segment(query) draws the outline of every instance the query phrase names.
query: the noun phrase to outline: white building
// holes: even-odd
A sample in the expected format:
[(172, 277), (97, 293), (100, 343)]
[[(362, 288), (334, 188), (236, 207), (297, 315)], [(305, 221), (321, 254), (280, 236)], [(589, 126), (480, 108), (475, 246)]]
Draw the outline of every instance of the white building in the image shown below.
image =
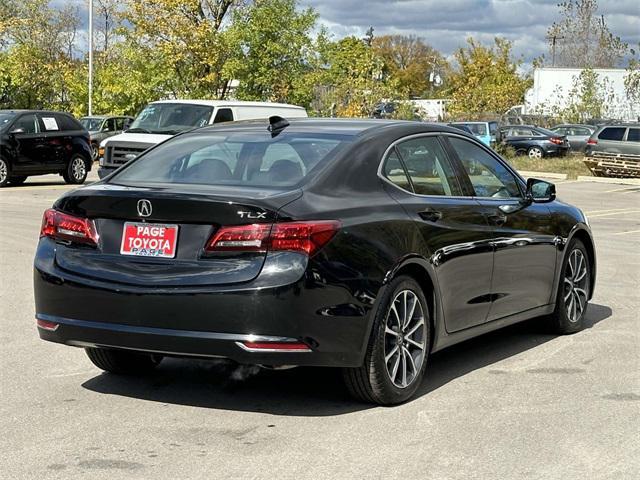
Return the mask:
[[(571, 92), (579, 82), (579, 76), (583, 69), (573, 68), (539, 68), (534, 70), (534, 86), (525, 93), (524, 114), (539, 114), (552, 115), (555, 111), (567, 107)], [(603, 94), (606, 99), (605, 112), (607, 118), (626, 121), (637, 121), (640, 117), (640, 104), (629, 99), (625, 91), (624, 80), (628, 72), (623, 69), (593, 69), (598, 76), (598, 83), (603, 84)]]

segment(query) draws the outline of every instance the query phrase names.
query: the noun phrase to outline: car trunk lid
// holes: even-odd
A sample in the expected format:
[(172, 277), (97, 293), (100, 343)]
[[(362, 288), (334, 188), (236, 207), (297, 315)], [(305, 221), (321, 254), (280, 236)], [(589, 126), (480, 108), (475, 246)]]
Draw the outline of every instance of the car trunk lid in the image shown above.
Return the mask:
[[(251, 281), (260, 273), (266, 256), (265, 251), (205, 253), (206, 244), (221, 227), (257, 224), (271, 224), (276, 221), (278, 209), (302, 195), (299, 190), (290, 191), (212, 188), (185, 186), (177, 189), (173, 184), (170, 189), (160, 186), (144, 188), (102, 184), (78, 190), (60, 199), (55, 205), (56, 209), (93, 220), (99, 238), (97, 248), (80, 245), (61, 246), (56, 253), (56, 262), (61, 268), (78, 275), (101, 280), (139, 286), (182, 287), (227, 284)], [(158, 242), (151, 244), (142, 241), (165, 228), (164, 236), (175, 233), (175, 249), (164, 258), (149, 250), (158, 247)], [(124, 234), (127, 228), (140, 231), (140, 239), (134, 243)]]

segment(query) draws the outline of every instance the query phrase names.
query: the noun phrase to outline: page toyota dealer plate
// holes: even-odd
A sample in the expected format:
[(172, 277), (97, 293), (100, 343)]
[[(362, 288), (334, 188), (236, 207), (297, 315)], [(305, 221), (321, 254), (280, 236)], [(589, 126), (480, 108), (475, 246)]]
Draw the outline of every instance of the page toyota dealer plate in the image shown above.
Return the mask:
[(178, 229), (177, 225), (156, 224), (132, 222), (125, 222), (124, 226), (120, 253), (124, 255), (129, 255), (155, 257), (172, 258), (175, 256), (177, 243)]

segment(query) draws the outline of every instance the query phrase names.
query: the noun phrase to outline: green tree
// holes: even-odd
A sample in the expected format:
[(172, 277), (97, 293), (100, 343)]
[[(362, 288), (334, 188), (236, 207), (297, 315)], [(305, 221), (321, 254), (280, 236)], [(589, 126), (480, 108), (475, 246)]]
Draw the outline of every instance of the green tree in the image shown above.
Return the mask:
[(377, 55), (374, 49), (364, 40), (354, 37), (346, 37), (336, 42), (326, 42), (320, 48), (320, 54), (324, 66), (318, 76), (318, 83), (321, 87), (322, 95), (318, 102), (318, 110), (323, 115), (351, 117), (369, 117), (377, 103), (383, 100), (392, 100), (398, 98), (398, 86), (395, 80), (385, 77), (383, 69), (384, 65), (383, 59)]
[(430, 74), (435, 73), (443, 77), (448, 69), (448, 64), (442, 55), (418, 37), (399, 35), (386, 35), (373, 38), (372, 44), (374, 51), (384, 62), (383, 70), (385, 74), (397, 80), (398, 88), (408, 96), (419, 97), (436, 95), (440, 87), (430, 82)]
[(597, 0), (569, 0), (557, 5), (559, 6), (561, 19), (549, 28), (547, 34), (549, 45), (552, 66), (583, 68), (610, 68), (619, 66), (627, 51), (628, 45), (610, 32), (603, 15), (598, 15), (598, 5)]
[(596, 72), (592, 69), (587, 68), (582, 71), (575, 80), (574, 85), (568, 94), (565, 107), (553, 113), (567, 122), (574, 123), (583, 123), (591, 119), (601, 119), (607, 117), (607, 105), (613, 94), (607, 84), (605, 80), (601, 80)]
[(142, 58), (153, 58), (164, 63), (164, 68), (172, 74), (167, 77), (166, 94), (199, 98), (225, 98), (230, 78), (223, 77), (223, 68), (230, 55), (230, 50), (225, 33), (225, 25), (230, 21), (230, 13), (241, 4), (242, 0), (128, 0), (127, 7), (124, 13), (124, 20), (132, 26), (125, 31), (127, 39)]
[(631, 53), (633, 56), (630, 60), (627, 68), (627, 72), (624, 79), (625, 91), (627, 97), (632, 103), (640, 104), (640, 43), (638, 46), (639, 50), (631, 49)]
[(495, 38), (493, 47), (484, 46), (469, 38), (467, 47), (458, 49), (454, 55), (458, 65), (448, 78), (448, 92), (452, 101), (448, 111), (453, 115), (478, 115), (484, 113), (500, 113), (505, 111), (510, 107), (523, 102), (525, 92), (531, 85), (531, 80), (523, 78), (518, 74), (517, 69), (521, 62), (512, 59), (511, 51), (512, 43), (504, 39)]
[(299, 81), (311, 68), (312, 44), (311, 31), (316, 26), (317, 15), (311, 8), (297, 10), (298, 0), (259, 0), (250, 5), (236, 10), (232, 25), (227, 32), (229, 44), (233, 45), (234, 53), (226, 64), (223, 70), (226, 77), (236, 79), (240, 82), (236, 94), (238, 98), (246, 100), (265, 100), (307, 104), (310, 100), (309, 95), (310, 89), (304, 87)]
[(2, 60), (0, 67), (0, 100), (5, 107), (18, 108), (46, 108), (69, 109), (71, 93), (68, 81), (71, 73), (75, 67), (73, 47), (78, 30), (77, 9), (69, 5), (61, 10), (51, 8), (46, 0), (3, 0), (0, 4), (0, 32), (2, 36), (0, 56)]

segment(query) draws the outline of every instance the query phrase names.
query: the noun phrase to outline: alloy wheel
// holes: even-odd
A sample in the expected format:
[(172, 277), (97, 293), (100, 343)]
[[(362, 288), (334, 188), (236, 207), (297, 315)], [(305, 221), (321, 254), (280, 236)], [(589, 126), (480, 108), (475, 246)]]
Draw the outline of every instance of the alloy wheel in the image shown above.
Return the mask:
[(76, 181), (81, 181), (85, 177), (86, 173), (86, 168), (85, 163), (83, 159), (77, 157), (73, 160), (72, 167), (72, 172), (73, 176)]
[(92, 160), (94, 161), (98, 160), (99, 150), (97, 145), (93, 144), (92, 144), (91, 148), (91, 152)]
[(8, 174), (8, 170), (6, 162), (4, 160), (0, 159), (0, 184), (4, 183), (6, 181)]
[(389, 308), (385, 321), (384, 345), (384, 361), (389, 378), (396, 387), (405, 388), (412, 384), (419, 375), (424, 359), (426, 347), (425, 343), (427, 338), (424, 312), (418, 296), (412, 290), (402, 290), (395, 297)]
[(588, 285), (588, 277), (587, 262), (581, 250), (576, 249), (571, 252), (565, 268), (564, 283), (564, 297), (565, 307), (568, 319), (573, 323), (579, 321), (586, 307), (588, 295), (587, 291)]
[(542, 158), (542, 151), (541, 149), (537, 147), (532, 147), (528, 152), (528, 156), (531, 158)]

